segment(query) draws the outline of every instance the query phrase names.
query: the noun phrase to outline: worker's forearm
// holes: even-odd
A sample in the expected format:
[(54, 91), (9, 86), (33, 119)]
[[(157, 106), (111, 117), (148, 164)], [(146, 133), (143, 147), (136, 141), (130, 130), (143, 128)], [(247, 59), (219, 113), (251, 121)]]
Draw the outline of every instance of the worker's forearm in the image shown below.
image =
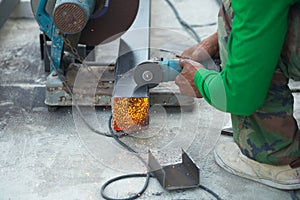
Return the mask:
[(186, 50), (182, 53), (182, 56), (185, 57), (192, 59), (192, 60), (200, 62), (208, 59), (215, 56), (217, 54), (218, 54), (219, 47), (218, 46), (218, 35), (219, 34), (215, 33), (213, 34), (199, 43)]
[(217, 55), (219, 50), (218, 41), (218, 34), (216, 31), (215, 33), (211, 35), (207, 38), (203, 40), (200, 44), (203, 49), (206, 50), (206, 51), (210, 57), (213, 57)]

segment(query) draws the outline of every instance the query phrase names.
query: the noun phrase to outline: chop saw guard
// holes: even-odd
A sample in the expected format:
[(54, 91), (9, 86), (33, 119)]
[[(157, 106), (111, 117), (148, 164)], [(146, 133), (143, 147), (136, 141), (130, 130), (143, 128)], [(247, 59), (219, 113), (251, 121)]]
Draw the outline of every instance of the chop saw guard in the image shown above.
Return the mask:
[[(131, 26), (137, 16), (137, 13), (139, 9), (139, 0), (100, 0), (95, 2), (95, 6), (86, 24), (80, 34), (79, 44), (83, 44), (91, 46), (95, 46), (104, 42), (106, 43), (118, 38), (128, 30)], [(44, 15), (49, 15), (48, 18), (53, 18), (53, 11), (54, 11), (56, 2), (62, 0), (31, 0), (32, 10), (36, 19), (40, 26), (52, 25), (54, 21), (47, 21), (49, 22), (41, 20), (39, 14)], [(79, 2), (76, 0), (71, 0), (68, 2)], [(51, 37), (51, 32), (50, 34), (47, 36)]]

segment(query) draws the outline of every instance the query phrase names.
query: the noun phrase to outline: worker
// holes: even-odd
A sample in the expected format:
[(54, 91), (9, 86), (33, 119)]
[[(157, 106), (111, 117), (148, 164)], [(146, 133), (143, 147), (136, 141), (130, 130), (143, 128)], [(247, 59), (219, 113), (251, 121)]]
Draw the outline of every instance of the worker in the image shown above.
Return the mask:
[[(288, 190), (300, 188), (300, 132), (296, 121), (293, 115), (293, 97), (287, 81), (292, 78), (300, 81), (300, 0), (223, 0), (218, 19), (218, 31), (182, 53), (182, 57), (189, 58), (180, 60), (183, 70), (175, 80), (182, 93), (200, 98), (203, 97), (209, 104), (218, 109), (231, 114), (234, 142), (222, 143), (215, 146), (214, 153), (216, 162), (223, 168), (233, 174), (259, 182), (275, 188)], [(209, 56), (214, 57), (220, 55), (222, 71), (218, 72), (206, 69), (200, 63)]]

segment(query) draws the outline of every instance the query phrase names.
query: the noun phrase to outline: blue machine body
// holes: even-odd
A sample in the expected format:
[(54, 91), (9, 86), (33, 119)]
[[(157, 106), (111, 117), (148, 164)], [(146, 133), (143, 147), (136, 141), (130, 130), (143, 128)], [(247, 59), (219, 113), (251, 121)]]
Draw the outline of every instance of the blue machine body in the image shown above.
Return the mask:
[(70, 3), (78, 6), (82, 8), (80, 9), (83, 9), (85, 13), (88, 17), (89, 19), (92, 14), (94, 10), (95, 6), (95, 0), (79, 0), (81, 1), (77, 0), (57, 0), (55, 6), (55, 8), (61, 5), (66, 3)]
[(51, 60), (54, 61), (50, 63), (50, 72), (56, 71), (60, 71), (60, 68), (58, 68), (60, 65), (61, 61), (61, 57), (63, 50), (63, 48), (64, 40), (62, 36), (58, 34), (58, 30), (56, 26), (53, 21), (53, 18), (46, 12), (45, 7), (46, 9), (47, 0), (40, 0), (36, 14), (36, 18), (38, 22), (40, 25), (40, 30), (46, 34), (52, 41), (51, 50)]
[[(40, 0), (37, 11), (36, 12), (36, 18), (40, 26), (40, 30), (46, 34), (51, 40), (52, 41), (51, 48), (51, 58), (52, 62), (50, 62), (50, 72), (57, 71), (57, 72), (61, 72), (60, 66), (61, 66), (62, 55), (64, 47), (64, 39), (60, 32), (60, 31), (55, 24), (53, 18), (53, 16), (51, 16), (46, 12), (46, 8), (47, 0)], [(89, 3), (92, 1), (94, 2), (94, 0), (80, 0), (81, 4), (78, 4), (78, 0), (60, 0), (56, 2), (56, 6), (57, 6), (66, 2), (80, 5), (87, 15), (89, 17), (91, 16), (94, 9), (94, 6), (90, 6), (95, 4), (93, 4)]]
[(174, 81), (176, 77), (182, 70), (182, 68), (180, 64), (180, 60), (179, 59), (175, 59), (161, 58), (160, 62), (160, 66), (161, 68), (163, 73), (162, 82)]

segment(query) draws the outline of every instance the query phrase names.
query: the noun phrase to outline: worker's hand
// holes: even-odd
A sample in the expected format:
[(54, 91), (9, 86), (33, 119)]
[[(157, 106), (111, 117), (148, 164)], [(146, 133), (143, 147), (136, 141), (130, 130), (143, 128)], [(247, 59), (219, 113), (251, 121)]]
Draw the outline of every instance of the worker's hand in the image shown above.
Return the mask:
[(194, 97), (201, 98), (202, 96), (194, 83), (194, 76), (198, 69), (204, 68), (204, 66), (197, 62), (193, 61), (189, 59), (182, 59), (181, 61), (181, 65), (183, 68), (182, 72), (176, 77), (175, 82), (179, 87), (181, 93), (186, 95)]
[(218, 46), (218, 37), (217, 33), (212, 34), (212, 35), (205, 39), (201, 42), (187, 49), (183, 52), (181, 56), (187, 58), (189, 58), (198, 62), (206, 60), (218, 54), (219, 47)]

